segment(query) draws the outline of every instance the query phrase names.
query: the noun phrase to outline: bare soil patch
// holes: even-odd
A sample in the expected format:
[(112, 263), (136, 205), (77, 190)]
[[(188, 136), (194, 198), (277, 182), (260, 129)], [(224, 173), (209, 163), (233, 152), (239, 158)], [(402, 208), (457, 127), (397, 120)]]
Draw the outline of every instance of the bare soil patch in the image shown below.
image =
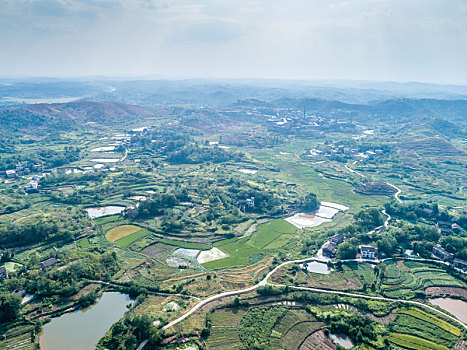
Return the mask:
[(429, 287), (425, 289), (425, 294), (428, 296), (442, 295), (446, 295), (459, 296), (467, 298), (467, 290), (463, 288), (457, 287)]

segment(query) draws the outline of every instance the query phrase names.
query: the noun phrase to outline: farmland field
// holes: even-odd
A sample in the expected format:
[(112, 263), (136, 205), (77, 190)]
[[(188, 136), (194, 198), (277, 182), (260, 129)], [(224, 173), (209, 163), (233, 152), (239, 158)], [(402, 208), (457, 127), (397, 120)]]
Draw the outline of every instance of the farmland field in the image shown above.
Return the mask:
[(139, 239), (148, 235), (152, 233), (151, 232), (144, 229), (140, 229), (140, 230), (125, 236), (126, 237), (114, 241), (115, 244), (121, 248), (125, 248), (129, 246), (131, 244)]
[(446, 331), (450, 332), (456, 336), (460, 336), (461, 330), (445, 321), (442, 320), (417, 308), (412, 308), (408, 309), (401, 309), (397, 310), (397, 313), (410, 315), (411, 316), (427, 322), (435, 325)]
[(106, 237), (110, 242), (114, 242), (141, 230), (141, 227), (140, 227), (133, 225), (123, 225), (113, 228), (107, 232)]
[(438, 345), (435, 343), (421, 338), (406, 334), (392, 333), (388, 337), (389, 341), (404, 348), (416, 350), (448, 350), (448, 348), (442, 345)]

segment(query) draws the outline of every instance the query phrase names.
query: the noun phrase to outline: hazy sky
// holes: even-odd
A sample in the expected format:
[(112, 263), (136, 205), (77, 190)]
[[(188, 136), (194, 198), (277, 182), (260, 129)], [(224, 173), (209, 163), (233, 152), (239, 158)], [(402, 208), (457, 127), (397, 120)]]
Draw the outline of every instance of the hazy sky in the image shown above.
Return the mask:
[(467, 0), (231, 0), (28, 0), (0, 0), (0, 75), (67, 76), (96, 75), (156, 75), (180, 77), (239, 78), (249, 77), (307, 79), (354, 79), (441, 82), (467, 84)]

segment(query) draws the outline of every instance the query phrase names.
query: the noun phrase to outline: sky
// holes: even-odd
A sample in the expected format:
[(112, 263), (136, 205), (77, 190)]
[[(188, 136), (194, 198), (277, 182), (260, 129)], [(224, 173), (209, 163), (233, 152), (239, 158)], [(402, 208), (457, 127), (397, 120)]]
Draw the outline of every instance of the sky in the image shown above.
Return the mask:
[(386, 81), (412, 81), (459, 84), (467, 84), (467, 1), (461, 0), (175, 0), (0, 0), (0, 76), (42, 76), (59, 77), (104, 76), (226, 78), (323, 79)]

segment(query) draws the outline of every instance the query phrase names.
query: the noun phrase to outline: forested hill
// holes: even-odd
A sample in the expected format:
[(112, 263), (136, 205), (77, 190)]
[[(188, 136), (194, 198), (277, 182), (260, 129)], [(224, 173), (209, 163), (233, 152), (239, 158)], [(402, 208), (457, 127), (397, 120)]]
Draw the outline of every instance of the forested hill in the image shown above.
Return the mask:
[(72, 103), (50, 104), (37, 104), (25, 106), (0, 109), (0, 123), (4, 132), (11, 132), (20, 131), (27, 128), (29, 132), (35, 128), (46, 130), (50, 128), (59, 128), (65, 130), (69, 128), (87, 125), (109, 125), (120, 122), (123, 126), (130, 122), (136, 121), (140, 119), (154, 117), (156, 113), (147, 109), (137, 106), (120, 103), (106, 102), (70, 102)]

